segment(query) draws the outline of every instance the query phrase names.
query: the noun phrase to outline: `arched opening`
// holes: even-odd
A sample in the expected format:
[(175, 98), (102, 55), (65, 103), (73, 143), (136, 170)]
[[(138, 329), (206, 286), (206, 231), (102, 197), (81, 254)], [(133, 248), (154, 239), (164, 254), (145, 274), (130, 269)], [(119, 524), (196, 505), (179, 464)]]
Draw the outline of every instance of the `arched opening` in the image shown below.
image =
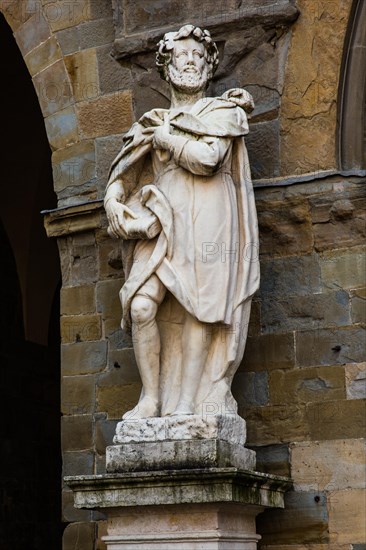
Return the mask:
[(366, 168), (366, 2), (362, 0), (354, 0), (350, 16), (345, 42), (340, 82), (339, 98), (338, 153), (340, 168), (346, 170)]
[(27, 68), (4, 16), (0, 14), (1, 73), (2, 79), (0, 108), (3, 139), (0, 169), (0, 251), (1, 255), (0, 286), (0, 313), (1, 435), (3, 446), (0, 482), (1, 496), (1, 514), (0, 547), (24, 550), (61, 549), (61, 490), (60, 421), (59, 297), (60, 268), (56, 243), (47, 239), (40, 210), (57, 206), (52, 181), (51, 154), (37, 97)]

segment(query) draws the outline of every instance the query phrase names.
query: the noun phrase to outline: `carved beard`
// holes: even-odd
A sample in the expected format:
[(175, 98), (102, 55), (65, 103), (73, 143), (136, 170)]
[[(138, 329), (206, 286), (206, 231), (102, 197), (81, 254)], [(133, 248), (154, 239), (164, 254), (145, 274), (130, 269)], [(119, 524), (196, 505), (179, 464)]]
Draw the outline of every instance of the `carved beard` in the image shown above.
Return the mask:
[(168, 66), (168, 74), (169, 82), (179, 91), (187, 93), (196, 93), (206, 88), (208, 80), (208, 67), (205, 67), (201, 73), (194, 67), (192, 67), (196, 69), (196, 72), (190, 72), (180, 71), (170, 64)]

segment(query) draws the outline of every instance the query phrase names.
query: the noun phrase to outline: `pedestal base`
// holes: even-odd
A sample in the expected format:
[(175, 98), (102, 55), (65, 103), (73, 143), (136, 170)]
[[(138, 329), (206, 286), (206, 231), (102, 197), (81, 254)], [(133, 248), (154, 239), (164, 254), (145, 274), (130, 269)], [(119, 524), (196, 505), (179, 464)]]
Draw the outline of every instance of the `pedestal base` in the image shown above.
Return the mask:
[(135, 419), (124, 420), (118, 423), (116, 429), (116, 433), (113, 440), (114, 444), (117, 444), (165, 441), (217, 439), (231, 443), (244, 445), (246, 440), (246, 421), (236, 414), (220, 415), (183, 415), (149, 418), (134, 420)]
[(116, 509), (113, 514), (109, 514), (108, 536), (102, 537), (109, 550), (128, 550), (132, 548), (142, 550), (256, 550), (259, 537), (255, 530), (255, 516), (262, 509), (249, 509), (244, 506), (229, 504), (217, 504), (199, 505), (186, 505), (147, 507), (140, 513), (136, 513), (136, 509)]
[(117, 425), (116, 434), (114, 440), (115, 445), (107, 447), (106, 454), (106, 473), (117, 473), (138, 471), (165, 470), (176, 470), (194, 468), (219, 468), (234, 467), (239, 469), (254, 470), (256, 462), (254, 451), (245, 448), (246, 428), (245, 421), (237, 415), (213, 415), (204, 417), (197, 415), (164, 417), (122, 421)]
[(256, 534), (255, 516), (267, 507), (284, 507), (283, 494), (290, 486), (291, 482), (287, 478), (233, 468), (209, 468), (150, 472), (135, 472), (131, 473), (68, 477), (64, 480), (74, 490), (75, 507), (80, 508), (104, 510), (108, 517), (108, 535), (103, 539), (109, 550), (162, 550), (256, 550), (260, 536)]
[(107, 447), (106, 454), (107, 473), (114, 473), (140, 471), (147, 471), (172, 470), (192, 468), (218, 468), (233, 467), (250, 470), (255, 469), (256, 461), (255, 452), (237, 444), (231, 444), (225, 441), (211, 439), (207, 440), (198, 440), (164, 441), (140, 443), (128, 443)]
[(197, 415), (126, 420), (118, 424), (114, 441), (115, 445), (106, 449), (106, 475), (68, 477), (64, 479), (74, 492), (75, 508), (100, 509), (108, 516), (108, 534), (103, 538), (109, 550), (223, 550), (256, 550), (260, 536), (256, 534), (255, 517), (267, 507), (284, 507), (283, 495), (290, 485), (290, 481), (286, 478), (255, 472), (255, 452), (245, 448), (245, 421), (236, 414), (201, 417)]

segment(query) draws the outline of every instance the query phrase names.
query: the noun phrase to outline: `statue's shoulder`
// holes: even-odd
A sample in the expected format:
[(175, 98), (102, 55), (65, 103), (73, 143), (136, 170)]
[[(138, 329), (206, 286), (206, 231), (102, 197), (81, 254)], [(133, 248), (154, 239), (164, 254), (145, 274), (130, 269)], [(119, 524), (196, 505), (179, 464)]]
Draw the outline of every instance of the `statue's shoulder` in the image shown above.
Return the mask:
[(221, 96), (213, 97), (206, 97), (199, 100), (194, 107), (195, 114), (202, 117), (211, 116), (228, 116), (228, 110), (233, 110), (233, 116), (235, 111), (241, 111), (244, 116), (249, 115), (254, 109), (254, 100), (250, 93), (241, 88), (234, 88), (224, 92)]

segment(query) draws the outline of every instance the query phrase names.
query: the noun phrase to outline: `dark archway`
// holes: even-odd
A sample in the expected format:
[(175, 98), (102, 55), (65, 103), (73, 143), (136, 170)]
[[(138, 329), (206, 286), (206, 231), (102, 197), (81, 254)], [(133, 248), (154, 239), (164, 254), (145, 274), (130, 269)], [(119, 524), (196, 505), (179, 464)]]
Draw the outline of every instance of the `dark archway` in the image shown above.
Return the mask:
[(0, 110), (2, 134), (0, 173), (0, 320), (1, 432), (2, 450), (1, 455), (0, 498), (0, 548), (11, 548), (15, 550), (61, 549), (61, 494), (60, 407), (59, 310), (58, 285), (60, 278), (59, 261), (56, 243), (47, 239), (40, 210), (57, 206), (52, 181), (51, 154), (37, 97), (29, 73), (9, 27), (0, 13), (1, 74), (2, 78)]
[(366, 2), (362, 0), (354, 0), (350, 16), (345, 42), (340, 81), (338, 121), (338, 153), (340, 169), (346, 170), (366, 168)]

